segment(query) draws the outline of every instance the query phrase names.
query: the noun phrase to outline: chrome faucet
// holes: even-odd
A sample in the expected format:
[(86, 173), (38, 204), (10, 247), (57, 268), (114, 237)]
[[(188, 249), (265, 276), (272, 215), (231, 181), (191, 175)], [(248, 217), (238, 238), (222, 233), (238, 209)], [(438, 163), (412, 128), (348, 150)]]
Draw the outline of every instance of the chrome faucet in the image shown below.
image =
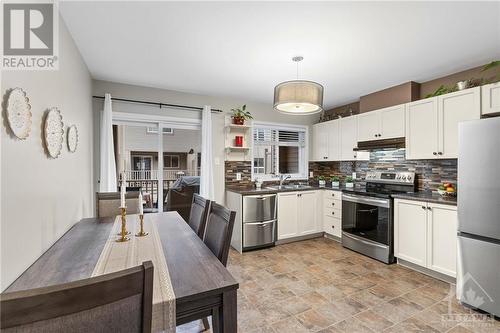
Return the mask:
[(284, 181), (286, 181), (286, 180), (291, 178), (291, 175), (281, 174), (279, 176), (280, 186), (283, 186)]

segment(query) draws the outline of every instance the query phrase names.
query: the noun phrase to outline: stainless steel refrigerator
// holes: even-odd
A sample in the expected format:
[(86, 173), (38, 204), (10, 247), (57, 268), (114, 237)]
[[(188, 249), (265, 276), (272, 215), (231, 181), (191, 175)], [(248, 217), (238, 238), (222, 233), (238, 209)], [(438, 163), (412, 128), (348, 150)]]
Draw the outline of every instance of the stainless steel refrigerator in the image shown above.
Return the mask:
[(458, 191), (458, 247), (457, 296), (461, 302), (500, 317), (500, 117), (465, 122), (459, 125)]

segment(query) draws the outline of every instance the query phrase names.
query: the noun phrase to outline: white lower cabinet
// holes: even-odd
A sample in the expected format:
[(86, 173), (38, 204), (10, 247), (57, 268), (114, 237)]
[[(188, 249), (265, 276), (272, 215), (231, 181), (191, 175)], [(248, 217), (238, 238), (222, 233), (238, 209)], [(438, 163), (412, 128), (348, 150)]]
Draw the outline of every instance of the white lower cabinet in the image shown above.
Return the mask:
[(421, 201), (417, 201), (396, 199), (394, 202), (394, 247), (395, 257), (452, 277), (456, 277), (457, 235), (457, 210), (455, 206), (429, 203)]
[(323, 231), (328, 234), (340, 238), (341, 234), (342, 196), (342, 192), (333, 190), (324, 190), (323, 197)]
[(301, 191), (299, 192), (288, 192), (278, 193), (278, 240), (280, 240), (314, 233), (322, 231), (318, 227), (318, 191)]

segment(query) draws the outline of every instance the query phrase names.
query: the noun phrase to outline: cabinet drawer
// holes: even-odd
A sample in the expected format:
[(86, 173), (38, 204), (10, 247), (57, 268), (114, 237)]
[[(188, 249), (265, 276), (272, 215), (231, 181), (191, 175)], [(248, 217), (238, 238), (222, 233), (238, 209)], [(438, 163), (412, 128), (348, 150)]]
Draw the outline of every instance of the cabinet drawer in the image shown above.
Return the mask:
[(331, 235), (336, 235), (334, 236), (340, 237), (341, 235), (341, 219), (339, 218), (334, 217), (330, 216), (325, 216), (323, 226), (324, 233), (325, 232)]
[(341, 200), (342, 192), (340, 191), (325, 190), (324, 193), (324, 198), (327, 198)]
[(340, 200), (328, 198), (327, 197), (324, 201), (324, 207), (328, 209), (338, 209), (340, 210), (342, 206), (342, 201)]
[(325, 208), (324, 211), (324, 215), (330, 217), (341, 218), (341, 211), (340, 209), (330, 208)]

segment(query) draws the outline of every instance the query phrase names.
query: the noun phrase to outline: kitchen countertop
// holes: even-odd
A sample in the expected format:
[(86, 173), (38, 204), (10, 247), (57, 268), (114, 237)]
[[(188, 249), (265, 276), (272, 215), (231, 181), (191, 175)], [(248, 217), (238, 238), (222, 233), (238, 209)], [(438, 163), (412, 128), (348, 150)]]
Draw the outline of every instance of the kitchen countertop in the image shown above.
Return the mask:
[(237, 193), (243, 195), (269, 194), (285, 192), (292, 192), (301, 191), (316, 190), (323, 189), (330, 190), (341, 191), (346, 188), (343, 186), (337, 188), (327, 187), (320, 187), (317, 185), (310, 185), (310, 186), (303, 188), (278, 189), (270, 189), (265, 186), (260, 189), (256, 189), (255, 187), (226, 187), (226, 191)]
[(413, 193), (401, 193), (392, 195), (393, 198), (410, 200), (423, 201), (440, 204), (453, 205), (457, 206), (457, 197), (449, 196), (442, 196), (437, 193), (429, 191), (421, 191)]
[[(331, 190), (342, 191), (346, 190), (345, 185), (338, 188), (326, 187), (320, 187), (317, 185), (312, 185), (306, 188), (295, 188), (276, 190), (278, 189), (270, 189), (266, 187), (262, 187), (261, 189), (257, 189), (254, 187), (227, 187), (225, 191), (229, 191), (243, 195), (273, 194), (275, 193), (315, 190)], [(424, 201), (434, 203), (452, 205), (457, 205), (457, 198), (449, 196), (442, 196), (434, 192), (428, 191), (420, 191), (413, 193), (400, 193), (391, 195), (394, 198), (419, 201)]]

